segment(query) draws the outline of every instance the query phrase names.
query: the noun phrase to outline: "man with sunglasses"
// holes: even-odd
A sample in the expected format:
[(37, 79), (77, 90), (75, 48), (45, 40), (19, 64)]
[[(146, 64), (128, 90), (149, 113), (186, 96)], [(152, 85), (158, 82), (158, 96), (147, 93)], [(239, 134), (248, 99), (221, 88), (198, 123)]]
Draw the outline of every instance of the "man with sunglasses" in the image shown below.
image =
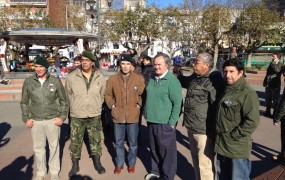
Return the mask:
[(196, 180), (215, 180), (214, 157), (214, 148), (215, 126), (215, 112), (217, 100), (220, 96), (220, 93), (225, 86), (224, 80), (222, 79), (221, 74), (213, 69), (214, 62), (211, 54), (207, 53), (201, 53), (196, 56), (196, 58), (192, 61), (194, 73), (188, 77), (184, 76), (178, 76), (179, 79), (183, 88), (187, 88), (187, 92), (184, 104), (184, 115), (183, 124), (188, 131), (188, 135), (192, 159), (196, 177)]

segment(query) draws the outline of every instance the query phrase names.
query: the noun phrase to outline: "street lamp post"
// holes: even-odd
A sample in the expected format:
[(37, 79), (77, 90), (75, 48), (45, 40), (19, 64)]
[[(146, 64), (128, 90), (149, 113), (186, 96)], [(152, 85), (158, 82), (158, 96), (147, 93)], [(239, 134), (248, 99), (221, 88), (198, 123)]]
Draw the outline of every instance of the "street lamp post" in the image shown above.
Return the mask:
[[(87, 14), (90, 14), (91, 16), (92, 21), (91, 28), (91, 33), (93, 33), (94, 20), (94, 16), (96, 17), (97, 25), (98, 29), (97, 30), (98, 43), (99, 53), (100, 56), (100, 28), (99, 17), (100, 11), (99, 13), (100, 9), (100, 0), (98, 0), (98, 2), (95, 0), (86, 0), (85, 2), (85, 6)], [(95, 10), (95, 6), (96, 4), (96, 8)]]

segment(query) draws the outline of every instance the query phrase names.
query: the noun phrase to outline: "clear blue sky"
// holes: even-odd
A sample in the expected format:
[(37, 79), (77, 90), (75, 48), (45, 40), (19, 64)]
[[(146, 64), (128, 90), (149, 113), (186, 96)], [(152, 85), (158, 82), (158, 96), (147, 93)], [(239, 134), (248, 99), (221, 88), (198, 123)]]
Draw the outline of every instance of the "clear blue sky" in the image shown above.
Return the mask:
[(146, 0), (147, 2), (147, 6), (148, 6), (154, 3), (159, 7), (164, 8), (168, 7), (169, 5), (173, 5), (175, 7), (182, 4), (183, 2), (183, 0)]

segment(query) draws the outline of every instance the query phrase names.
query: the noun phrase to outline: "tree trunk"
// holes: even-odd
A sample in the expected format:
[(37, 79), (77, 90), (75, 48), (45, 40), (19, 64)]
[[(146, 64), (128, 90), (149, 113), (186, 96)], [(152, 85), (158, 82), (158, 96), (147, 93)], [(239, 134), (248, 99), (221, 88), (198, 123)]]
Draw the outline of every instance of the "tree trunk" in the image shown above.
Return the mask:
[(216, 68), (217, 60), (218, 60), (218, 56), (219, 48), (218, 44), (219, 43), (215, 44), (214, 49), (214, 58), (213, 56), (214, 60), (214, 64), (213, 68), (217, 69)]
[(252, 52), (250, 52), (249, 54), (248, 52), (247, 61), (246, 67), (251, 67), (251, 66)]

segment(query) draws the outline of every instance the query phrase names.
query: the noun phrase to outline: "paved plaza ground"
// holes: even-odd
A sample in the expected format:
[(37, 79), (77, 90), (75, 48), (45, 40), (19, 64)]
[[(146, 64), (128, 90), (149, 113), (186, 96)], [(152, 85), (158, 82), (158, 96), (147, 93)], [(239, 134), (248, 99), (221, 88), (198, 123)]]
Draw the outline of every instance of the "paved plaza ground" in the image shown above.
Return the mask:
[[(36, 165), (34, 161), (32, 146), (32, 141), (30, 129), (26, 128), (21, 120), (21, 112), (19, 102), (0, 102), (0, 180), (30, 180), (36, 177)], [(85, 180), (91, 180), (95, 179), (100, 180), (126, 179), (131, 180), (138, 180), (143, 179), (145, 175), (150, 169), (150, 157), (148, 145), (148, 137), (145, 122), (143, 122), (143, 126), (141, 130), (143, 143), (138, 149), (138, 155), (135, 174), (128, 174), (126, 164), (121, 174), (117, 175), (113, 175), (115, 151), (113, 141), (113, 135), (112, 130), (108, 129), (105, 132), (105, 140), (103, 146), (103, 154), (101, 158), (103, 166), (106, 168), (106, 174), (100, 175), (96, 172), (93, 166), (92, 161), (88, 156), (86, 146), (83, 146), (82, 153), (82, 157), (80, 161), (80, 171), (78, 176), (72, 179)], [(254, 178), (277, 165), (272, 159), (272, 155), (278, 154), (280, 150), (280, 127), (273, 126), (272, 120), (265, 117), (261, 116), (260, 124), (253, 136), (253, 148), (251, 157), (252, 163), (252, 172), (251, 177)], [(181, 179), (186, 180), (194, 179), (194, 173), (187, 137), (187, 133), (184, 127), (182, 127), (182, 118), (180, 118), (177, 129), (177, 150), (178, 168), (175, 180)], [(71, 140), (65, 139), (68, 126), (67, 121), (62, 127), (62, 133), (60, 142), (61, 146), (60, 152), (61, 156), (61, 169), (60, 178), (63, 180), (68, 180), (68, 173), (71, 167), (71, 162), (68, 147)], [(259, 84), (251, 84), (256, 90), (260, 98), (260, 111), (262, 115), (265, 108), (265, 98), (264, 88)], [(45, 179), (49, 179), (48, 175)], [(128, 149), (127, 144), (125, 149)]]

